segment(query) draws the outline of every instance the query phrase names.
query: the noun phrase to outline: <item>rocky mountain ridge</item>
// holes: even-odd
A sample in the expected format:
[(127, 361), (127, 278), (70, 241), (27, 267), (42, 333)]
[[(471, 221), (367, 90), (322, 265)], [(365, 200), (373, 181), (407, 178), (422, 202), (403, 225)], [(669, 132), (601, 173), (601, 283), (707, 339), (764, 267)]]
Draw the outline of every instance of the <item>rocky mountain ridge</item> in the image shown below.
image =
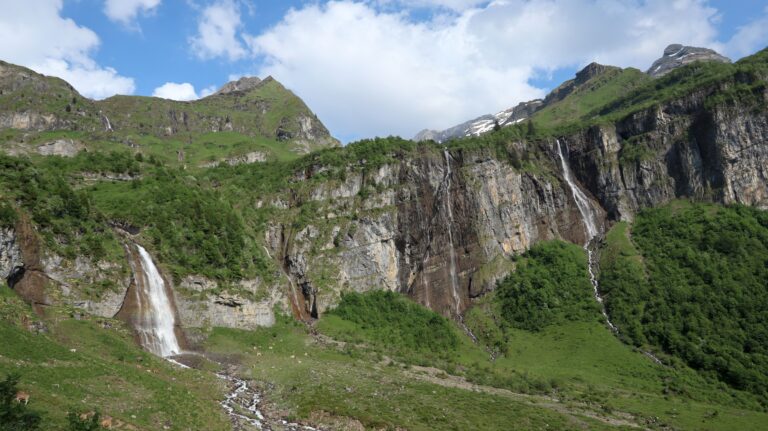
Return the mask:
[(732, 61), (711, 49), (694, 47), (677, 44), (672, 44), (665, 48), (665, 49), (662, 57), (655, 61), (647, 71), (650, 76), (655, 77), (663, 76), (680, 67), (697, 61), (729, 63)]
[[(504, 127), (524, 121), (533, 117), (537, 111), (557, 103), (573, 91), (586, 85), (591, 80), (607, 73), (616, 73), (620, 71), (619, 67), (602, 65), (592, 62), (577, 73), (575, 79), (567, 81), (550, 92), (544, 100), (535, 100), (520, 103), (515, 107), (502, 111), (494, 115), (485, 115), (442, 131), (425, 129), (414, 136), (413, 141), (435, 140), (435, 142), (442, 143), (462, 137), (475, 136), (490, 132), (499, 127)], [(662, 57), (655, 61), (646, 73), (652, 77), (660, 77), (678, 68), (697, 61), (731, 63), (729, 59), (710, 49), (685, 46), (678, 44), (672, 44), (665, 49)]]

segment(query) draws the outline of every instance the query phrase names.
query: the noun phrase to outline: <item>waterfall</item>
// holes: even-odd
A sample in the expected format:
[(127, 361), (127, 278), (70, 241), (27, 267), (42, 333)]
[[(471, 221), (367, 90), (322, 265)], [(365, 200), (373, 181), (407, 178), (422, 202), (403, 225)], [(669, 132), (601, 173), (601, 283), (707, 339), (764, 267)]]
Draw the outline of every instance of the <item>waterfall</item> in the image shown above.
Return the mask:
[(139, 255), (134, 269), (136, 310), (135, 328), (138, 334), (141, 345), (152, 353), (162, 357), (166, 357), (179, 354), (181, 350), (175, 331), (175, 311), (168, 295), (169, 291), (163, 278), (148, 252), (139, 245), (135, 245)]
[(445, 199), (449, 224), (447, 227), (449, 242), (450, 264), (450, 275), (453, 298), (454, 298), (456, 315), (459, 316), (461, 308), (461, 299), (459, 294), (459, 290), (456, 269), (456, 256), (454, 247), (452, 230), (454, 223), (452, 209), (452, 204), (450, 188), (451, 188), (451, 179), (452, 173), (450, 160), (450, 156), (447, 149), (444, 149), (444, 155), (446, 166), (445, 185), (446, 199)]
[(575, 183), (573, 174), (563, 152), (561, 142), (557, 140), (558, 151), (565, 179), (568, 184), (587, 230), (587, 237), (585, 247), (588, 246), (592, 239), (598, 235), (599, 231), (597, 224), (597, 218), (588, 198), (579, 187)]
[(106, 130), (107, 131), (113, 131), (110, 120), (109, 119), (106, 115), (102, 115), (105, 122)]
[(581, 216), (583, 222), (587, 231), (587, 236), (584, 248), (588, 255), (588, 269), (590, 281), (592, 285), (594, 297), (601, 306), (601, 311), (608, 325), (613, 332), (619, 332), (617, 328), (611, 321), (607, 313), (599, 288), (599, 283), (593, 268), (597, 265), (594, 253), (590, 246), (594, 238), (598, 237), (600, 230), (598, 227), (597, 216), (587, 196), (577, 185), (570, 167), (568, 163), (560, 141), (556, 140), (564, 177), (571, 191)]

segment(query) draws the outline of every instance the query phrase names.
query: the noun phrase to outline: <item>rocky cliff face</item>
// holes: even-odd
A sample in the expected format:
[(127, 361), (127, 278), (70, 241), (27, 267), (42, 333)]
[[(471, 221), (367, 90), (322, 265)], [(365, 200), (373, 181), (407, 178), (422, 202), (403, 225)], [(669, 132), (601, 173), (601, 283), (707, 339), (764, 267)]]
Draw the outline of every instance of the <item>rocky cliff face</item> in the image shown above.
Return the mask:
[[(706, 107), (705, 100), (711, 91), (700, 91), (682, 99), (636, 113), (610, 126), (596, 126), (565, 139), (573, 153), (571, 159), (577, 174), (583, 183), (599, 200), (611, 219), (630, 220), (639, 209), (658, 205), (676, 198), (684, 197), (727, 204), (739, 203), (768, 209), (768, 117), (764, 111), (743, 105)], [(768, 100), (768, 91), (762, 96)]]
[[(563, 180), (553, 138), (540, 143), (510, 143), (507, 150), (532, 155), (534, 168), (516, 168), (509, 159), (487, 150), (426, 150), (417, 155), (383, 166), (367, 175), (350, 174), (342, 184), (325, 184), (312, 191), (312, 198), (326, 214), (322, 222), (312, 223), (296, 233), (277, 224), (270, 235), (289, 235), (290, 240), (270, 241), (276, 253), (285, 256), (287, 273), (304, 289), (304, 309), (317, 308), (320, 314), (337, 301), (340, 291), (384, 288), (404, 293), (444, 315), (456, 317), (470, 304), (471, 299), (494, 287), (496, 281), (513, 268), (508, 258), (538, 241), (559, 238), (581, 244), (585, 238), (585, 229), (574, 201)], [(763, 107), (768, 100), (768, 91), (763, 86), (757, 102), (712, 103), (713, 96), (731, 87), (729, 82), (718, 86), (699, 89), (686, 96), (636, 112), (610, 124), (596, 125), (559, 139), (569, 151), (571, 166), (580, 184), (598, 209), (602, 228), (617, 220), (631, 220), (639, 210), (680, 198), (729, 204), (739, 203), (768, 209), (768, 115)], [(368, 193), (361, 209), (353, 209), (355, 196)], [(286, 207), (307, 205), (303, 202), (281, 202)], [(357, 214), (346, 220), (333, 220), (351, 212)]]
[(17, 270), (23, 266), (23, 263), (17, 239), (15, 230), (11, 228), (0, 228), (0, 279), (7, 281)]
[[(586, 233), (570, 191), (558, 177), (553, 158), (541, 161), (555, 173), (551, 175), (521, 171), (487, 151), (446, 151), (427, 151), (398, 163), (385, 165), (365, 176), (358, 173), (348, 175), (344, 183), (331, 187), (324, 185), (312, 191), (312, 200), (326, 213), (319, 224), (312, 223), (297, 232), (292, 232), (290, 226), (275, 223), (266, 235), (272, 255), (284, 256), (285, 272), (301, 287), (300, 304), (302, 317), (324, 311), (337, 302), (341, 290), (363, 291), (382, 288), (407, 294), (419, 302), (448, 316), (458, 317), (471, 303), (471, 299), (493, 288), (496, 280), (511, 269), (510, 256), (523, 251), (537, 241), (560, 238), (576, 242), (584, 242)], [(379, 190), (366, 198), (358, 216), (333, 222), (335, 217), (349, 212), (355, 199), (363, 189)], [(554, 154), (554, 148), (547, 143), (542, 150)]]

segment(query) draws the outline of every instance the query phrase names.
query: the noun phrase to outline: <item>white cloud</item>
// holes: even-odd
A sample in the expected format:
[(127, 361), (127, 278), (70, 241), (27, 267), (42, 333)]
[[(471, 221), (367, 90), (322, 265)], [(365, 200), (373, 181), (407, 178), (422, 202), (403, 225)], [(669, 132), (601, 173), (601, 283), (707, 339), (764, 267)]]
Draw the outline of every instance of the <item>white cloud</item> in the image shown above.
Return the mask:
[(104, 13), (113, 21), (119, 22), (126, 25), (131, 25), (139, 13), (149, 13), (155, 10), (160, 4), (162, 0), (105, 0)]
[(215, 85), (212, 85), (207, 87), (200, 91), (200, 98), (203, 98), (211, 95), (215, 93), (220, 88)]
[(715, 47), (717, 13), (702, 0), (628, 0), (620, 2), (604, 0), (585, 1), (565, 0), (497, 0), (489, 3), (473, 1), (416, 0), (416, 4), (432, 3), (462, 9), (451, 16), (440, 15), (430, 22), (415, 22), (408, 14), (379, 7), (380, 3), (343, 0), (311, 5), (290, 11), (280, 23), (257, 37), (247, 37), (249, 48), (265, 59), (258, 75), (272, 75), (297, 92), (334, 132), (349, 136), (363, 136), (397, 134), (410, 136), (423, 127), (444, 128), (485, 113), (503, 109), (519, 102), (544, 95), (546, 91), (528, 84), (531, 77), (560, 68), (584, 65), (591, 61), (646, 69), (661, 53), (667, 44), (676, 43)]
[(101, 99), (118, 94), (132, 94), (136, 88), (133, 79), (121, 76), (111, 67), (101, 68), (92, 63), (80, 64), (73, 64), (61, 59), (48, 59), (42, 63), (38, 64), (32, 68), (40, 73), (61, 78), (68, 82), (86, 96), (97, 99)]
[(171, 100), (186, 101), (199, 99), (197, 94), (193, 85), (189, 83), (178, 83), (168, 82), (154, 90), (152, 96)]
[(443, 8), (458, 11), (463, 11), (475, 7), (489, 3), (489, 0), (377, 0), (377, 4), (382, 6), (395, 5), (406, 8), (414, 8), (424, 7)]
[(725, 53), (735, 59), (751, 54), (768, 46), (768, 6), (764, 11), (763, 15), (744, 26), (740, 27), (726, 45)]
[(230, 60), (237, 60), (245, 57), (248, 53), (237, 34), (242, 25), (239, 6), (232, 0), (221, 0), (204, 8), (198, 21), (197, 35), (190, 39), (192, 50), (199, 59), (210, 59), (218, 57), (225, 57)]
[(87, 97), (102, 98), (117, 94), (132, 94), (135, 88), (133, 80), (119, 75), (114, 69), (99, 66), (90, 55), (99, 46), (99, 38), (94, 32), (87, 28), (79, 26), (73, 20), (61, 18), (62, 0), (30, 0), (22, 2), (15, 0), (0, 0), (0, 38), (0, 58), (6, 61), (28, 67), (40, 73), (61, 77), (69, 82), (79, 91)]

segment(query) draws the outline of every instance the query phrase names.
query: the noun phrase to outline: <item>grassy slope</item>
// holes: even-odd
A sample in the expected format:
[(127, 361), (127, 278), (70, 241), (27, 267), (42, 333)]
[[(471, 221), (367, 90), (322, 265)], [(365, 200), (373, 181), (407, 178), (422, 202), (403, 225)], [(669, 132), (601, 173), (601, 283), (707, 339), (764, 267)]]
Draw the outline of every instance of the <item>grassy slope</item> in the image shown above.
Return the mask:
[[(194, 169), (204, 163), (233, 157), (256, 151), (267, 153), (270, 160), (291, 160), (299, 156), (297, 152), (322, 148), (330, 144), (331, 140), (316, 143), (308, 142), (301, 148), (291, 140), (281, 142), (276, 135), (279, 128), (297, 137), (300, 130), (298, 116), (315, 117), (302, 100), (273, 79), (264, 80), (258, 87), (247, 92), (209, 97), (192, 102), (180, 102), (150, 97), (128, 96), (117, 96), (101, 101), (94, 101), (84, 98), (65, 82), (57, 78), (43, 76), (21, 67), (0, 63), (0, 67), (7, 67), (10, 71), (0, 82), (0, 112), (33, 112), (55, 116), (63, 121), (59, 130), (40, 132), (1, 131), (0, 142), (13, 142), (15, 147), (28, 147), (58, 139), (74, 139), (80, 141), (91, 151), (118, 151), (133, 152), (137, 144), (145, 156), (153, 156), (170, 164), (178, 164), (178, 152), (184, 152), (184, 164)], [(237, 130), (232, 132), (213, 132), (225, 124), (225, 119), (230, 120)], [(102, 115), (107, 115), (115, 130), (111, 133), (105, 130)], [(175, 133), (169, 136), (166, 128), (173, 125)]]
[[(306, 418), (319, 411), (356, 418), (370, 426), (399, 426), (411, 429), (429, 429), (431, 423), (443, 424), (439, 429), (462, 429), (470, 424), (473, 429), (503, 429), (512, 420), (524, 429), (537, 427), (542, 417), (552, 426), (598, 429), (608, 425), (588, 418), (592, 414), (614, 419), (624, 419), (655, 429), (727, 430), (768, 429), (768, 417), (751, 395), (728, 389), (716, 382), (707, 380), (685, 366), (659, 366), (640, 351), (622, 343), (598, 319), (554, 324), (536, 332), (507, 328), (505, 353), (492, 362), (483, 347), (474, 344), (455, 327), (459, 342), (453, 349), (446, 343), (438, 355), (420, 354), (418, 346), (410, 347), (412, 354), (408, 354), (410, 335), (424, 329), (403, 327), (398, 316), (379, 319), (375, 325), (346, 320), (336, 313), (323, 317), (316, 328), (322, 336), (312, 338), (303, 328), (282, 322), (274, 328), (250, 332), (216, 329), (208, 340), (207, 349), (223, 353), (239, 353), (255, 378), (274, 385), (275, 390), (268, 396), (274, 404), (297, 417)], [(468, 392), (450, 385), (458, 378), (493, 387), (507, 388), (520, 395), (475, 388), (483, 394)], [(443, 370), (430, 373), (416, 365), (435, 366)], [(466, 320), (474, 327), (476, 317), (470, 314)], [(384, 335), (390, 335), (388, 345), (379, 343)], [(401, 333), (399, 337), (391, 337), (392, 330)], [(343, 342), (330, 341), (328, 335)]]
[[(44, 321), (49, 333), (36, 334), (18, 325), (24, 315), (28, 321), (34, 320), (29, 309), (4, 286), (0, 291), (0, 368), (0, 377), (10, 373), (20, 373), (22, 377), (20, 388), (31, 394), (30, 406), (44, 415), (43, 429), (63, 429), (68, 411), (84, 412), (97, 409), (104, 415), (108, 415), (144, 430), (155, 430), (161, 425), (173, 430), (229, 430), (229, 424), (217, 403), (224, 391), (215, 377), (210, 374), (191, 370), (182, 370), (141, 350), (120, 322), (110, 320), (90, 318), (75, 320), (70, 317), (72, 311), (64, 309), (47, 309), (48, 316)], [(112, 328), (104, 329), (102, 323), (108, 323)]]
[(216, 329), (208, 340), (207, 350), (225, 353), (239, 353), (254, 378), (269, 383), (273, 389), (268, 396), (272, 404), (298, 418), (310, 417), (322, 411), (334, 416), (355, 418), (368, 427), (392, 429), (398, 427), (413, 430), (455, 429), (502, 430), (515, 423), (515, 429), (609, 429), (604, 423), (583, 416), (563, 414), (553, 409), (538, 405), (541, 399), (527, 400), (500, 394), (492, 394), (451, 387), (422, 379), (417, 370), (399, 365), (388, 365), (366, 349), (352, 346), (340, 347), (333, 344), (319, 344), (307, 335), (305, 329), (281, 322), (274, 328), (250, 332)]
[(544, 108), (533, 115), (532, 120), (537, 128), (546, 130), (555, 129), (569, 123), (592, 120), (595, 114), (595, 110), (614, 100), (619, 99), (652, 79), (637, 69), (629, 68), (622, 70), (609, 70), (602, 74), (593, 78), (579, 87), (565, 98)]

